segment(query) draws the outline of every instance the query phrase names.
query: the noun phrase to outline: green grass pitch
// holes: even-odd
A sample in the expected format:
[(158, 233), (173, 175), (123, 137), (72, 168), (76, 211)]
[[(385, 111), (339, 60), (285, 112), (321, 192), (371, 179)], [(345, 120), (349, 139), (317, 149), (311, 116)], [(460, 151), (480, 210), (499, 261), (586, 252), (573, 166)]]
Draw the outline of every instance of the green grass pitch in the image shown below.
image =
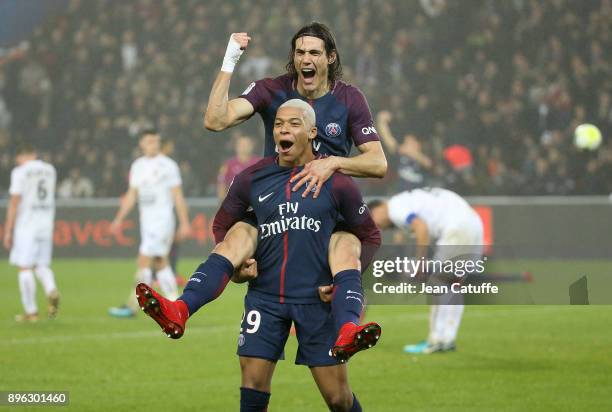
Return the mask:
[[(245, 286), (231, 284), (220, 298), (199, 312), (190, 322), (185, 336), (177, 341), (167, 339), (152, 321), (141, 314), (134, 319), (112, 319), (107, 314), (107, 308), (124, 300), (132, 286), (133, 260), (57, 260), (53, 265), (63, 298), (59, 318), (53, 321), (43, 319), (35, 324), (16, 324), (12, 318), (21, 310), (15, 269), (2, 262), (0, 268), (0, 390), (64, 390), (70, 392), (71, 405), (60, 410), (89, 411), (238, 411), (240, 374), (235, 351)], [(612, 410), (612, 306), (468, 306), (466, 310), (455, 353), (418, 357), (402, 354), (402, 345), (422, 340), (427, 330), (427, 306), (370, 306), (367, 319), (379, 321), (384, 331), (378, 346), (355, 357), (349, 364), (350, 382), (366, 411), (608, 411)], [(279, 362), (273, 382), (270, 411), (320, 411), (327, 410), (306, 367), (293, 365), (296, 343), (293, 336), (286, 346), (287, 360)], [(551, 270), (551, 263), (532, 261), (530, 269), (535, 272)], [(197, 265), (197, 261), (182, 259), (179, 269), (186, 274)], [(39, 306), (45, 308), (41, 288), (38, 284)], [(582, 269), (597, 262), (574, 262)]]

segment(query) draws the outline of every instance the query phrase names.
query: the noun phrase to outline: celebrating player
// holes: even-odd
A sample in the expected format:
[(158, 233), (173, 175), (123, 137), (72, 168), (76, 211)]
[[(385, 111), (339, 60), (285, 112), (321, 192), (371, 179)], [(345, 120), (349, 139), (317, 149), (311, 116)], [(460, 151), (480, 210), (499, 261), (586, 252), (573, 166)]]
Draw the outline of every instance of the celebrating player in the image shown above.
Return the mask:
[[(417, 247), (417, 259), (425, 256), (427, 247), (435, 241), (434, 259), (444, 261), (461, 256), (468, 256), (472, 259), (478, 259), (482, 256), (483, 240), (483, 227), (481, 219), (463, 198), (451, 191), (439, 188), (430, 188), (403, 192), (392, 197), (387, 202), (375, 201), (368, 204), (374, 220), (379, 228), (384, 229), (393, 227), (410, 229), (415, 235)], [(451, 304), (438, 304), (430, 306), (429, 338), (417, 344), (405, 346), (404, 351), (408, 353), (423, 354), (456, 350), (455, 342), (464, 309), (462, 295), (450, 293), (436, 298), (436, 303), (453, 303)], [(457, 281), (456, 277), (450, 281)]]
[(19, 286), (25, 314), (15, 316), (17, 321), (33, 322), (38, 320), (38, 312), (36, 300), (36, 289), (35, 274), (43, 286), (48, 300), (48, 317), (53, 318), (57, 315), (59, 303), (59, 295), (56, 285), (53, 272), (50, 268), (52, 254), (55, 207), (56, 170), (52, 165), (38, 159), (35, 150), (25, 143), (16, 150), (16, 166), (12, 171), (9, 191), (10, 197), (6, 217), (3, 243), (5, 248), (10, 250), (9, 262), (19, 268)]
[[(205, 262), (200, 265), (189, 280), (182, 296), (175, 302), (165, 299), (145, 284), (140, 284), (136, 289), (140, 305), (162, 328), (170, 337), (179, 338), (183, 333), (186, 320), (202, 306), (219, 296), (235, 270), (246, 258), (255, 255), (259, 263), (259, 275), (250, 281), (245, 301), (245, 310), (238, 342), (238, 352), (242, 371), (241, 410), (258, 411), (266, 410), (270, 394), (271, 381), (276, 362), (282, 355), (292, 322), (295, 323), (299, 346), (295, 363), (307, 365), (330, 409), (340, 411), (361, 411), (360, 407), (348, 384), (345, 361), (357, 352), (375, 345), (382, 331), (376, 322), (358, 326), (359, 318), (363, 308), (363, 293), (358, 261), (350, 268), (330, 267), (327, 257), (335, 225), (342, 218), (360, 241), (362, 256), (371, 257), (380, 244), (380, 232), (374, 224), (357, 188), (352, 179), (342, 173), (334, 173), (319, 189), (320, 199), (306, 198), (291, 190), (291, 178), (299, 173), (303, 166), (316, 158), (311, 147), (316, 135), (315, 114), (312, 108), (302, 100), (292, 98), (279, 107), (274, 124), (274, 137), (279, 154), (264, 159), (237, 175), (215, 219), (213, 226), (217, 238), (224, 238)], [(329, 283), (334, 273), (335, 288), (331, 306), (319, 300), (318, 285)], [(242, 226), (234, 225), (251, 206), (257, 219)], [(236, 237), (223, 235), (227, 231), (246, 230), (249, 243), (239, 243)]]
[[(161, 137), (156, 130), (146, 130), (141, 133), (139, 145), (144, 155), (135, 160), (131, 167), (129, 177), (129, 187), (115, 218), (110, 227), (111, 233), (120, 233), (123, 221), (138, 200), (140, 215), (140, 223), (141, 241), (138, 258), (137, 282), (151, 283), (154, 269), (162, 291), (168, 297), (174, 299), (178, 296), (176, 279), (168, 261), (168, 256), (175, 234), (175, 220), (173, 208), (176, 208), (180, 228), (176, 234), (180, 240), (189, 236), (190, 228), (187, 206), (182, 192), (180, 172), (176, 162), (161, 153)], [(125, 317), (133, 316), (138, 306), (131, 292), (128, 304), (120, 307), (109, 308), (110, 316)]]
[[(291, 39), (290, 61), (286, 65), (287, 73), (276, 78), (259, 80), (251, 84), (240, 97), (229, 100), (228, 93), (232, 72), (251, 39), (247, 33), (235, 33), (231, 35), (221, 69), (212, 87), (204, 122), (209, 130), (220, 131), (241, 123), (257, 112), (261, 115), (265, 128), (265, 156), (274, 155), (276, 148), (273, 136), (274, 119), (279, 106), (290, 99), (299, 99), (309, 102), (316, 114), (317, 135), (313, 141), (313, 149), (323, 156), (308, 162), (303, 169), (292, 177), (292, 191), (303, 189), (304, 198), (311, 192), (316, 199), (324, 183), (337, 170), (348, 175), (362, 177), (382, 177), (386, 174), (387, 164), (365, 97), (359, 89), (340, 80), (342, 69), (340, 58), (331, 30), (321, 23), (314, 22), (301, 28)], [(330, 266), (350, 267), (359, 261), (359, 240), (345, 229), (341, 221), (329, 244), (336, 246), (329, 252)], [(229, 236), (245, 236), (249, 230), (243, 229), (229, 232)], [(348, 158), (353, 143), (362, 154)], [(247, 224), (238, 220), (235, 226), (242, 226)], [(242, 238), (238, 242), (245, 243), (250, 240)]]

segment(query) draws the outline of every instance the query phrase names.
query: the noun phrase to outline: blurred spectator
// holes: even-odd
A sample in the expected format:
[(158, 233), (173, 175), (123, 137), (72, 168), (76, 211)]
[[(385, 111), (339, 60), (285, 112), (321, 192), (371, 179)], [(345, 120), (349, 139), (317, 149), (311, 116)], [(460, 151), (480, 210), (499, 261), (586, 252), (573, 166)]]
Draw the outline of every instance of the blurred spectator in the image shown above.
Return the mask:
[(89, 198), (93, 196), (94, 192), (94, 187), (92, 181), (86, 177), (82, 176), (80, 170), (76, 168), (71, 169), (68, 177), (62, 180), (57, 190), (58, 197), (66, 199), (75, 198)]
[(406, 134), (401, 142), (398, 142), (391, 131), (390, 123), (392, 116), (390, 112), (386, 111), (381, 111), (376, 117), (379, 135), (386, 150), (389, 161), (396, 166), (396, 171), (399, 183), (398, 187), (396, 191), (403, 191), (410, 190), (429, 185), (429, 173), (433, 167), (433, 161), (421, 150), (421, 144), (416, 136), (412, 134)]
[(254, 164), (262, 158), (253, 154), (254, 144), (252, 138), (242, 135), (235, 138), (234, 147), (235, 156), (227, 160), (219, 169), (217, 183), (217, 196), (221, 201), (226, 195), (227, 191), (235, 176), (248, 167)]
[[(214, 137), (202, 129), (202, 114), (211, 83), (218, 72), (230, 32), (249, 30), (253, 38), (232, 81), (232, 95), (238, 95), (254, 79), (282, 74), (292, 33), (303, 24), (316, 18), (330, 25), (340, 46), (346, 81), (355, 83), (366, 93), (373, 112), (390, 111), (399, 130), (414, 132), (433, 165), (429, 176), (437, 184), (468, 194), (609, 194), (612, 190), (610, 149), (612, 132), (612, 52), (612, 4), (612, 0), (522, 0), (504, 1), (482, 0), (357, 1), (345, 0), (312, 0), (307, 7), (290, 7), (286, 13), (274, 0), (259, 0), (248, 3), (222, 1), (138, 0), (127, 2), (92, 2), (72, 0), (63, 14), (50, 19), (28, 39), (29, 46), (0, 60), (0, 129), (8, 130), (8, 148), (25, 138), (44, 150), (61, 173), (74, 168), (97, 171), (91, 175), (96, 196), (118, 196), (125, 184), (124, 163), (130, 164), (134, 135), (146, 124), (153, 124), (176, 141), (176, 157), (189, 164), (194, 181), (191, 190), (202, 195), (215, 193), (217, 173), (225, 157), (225, 148), (217, 142), (229, 141), (230, 131)], [(604, 143), (597, 153), (581, 153), (572, 145), (573, 129), (585, 121), (596, 124), (603, 131)], [(444, 148), (461, 144), (475, 157), (469, 174), (453, 170), (444, 159)], [(359, 180), (368, 195), (394, 192), (388, 181)], [(242, 126), (243, 133), (263, 141), (260, 122), (248, 121)], [(110, 151), (118, 165), (111, 169), (97, 167)]]

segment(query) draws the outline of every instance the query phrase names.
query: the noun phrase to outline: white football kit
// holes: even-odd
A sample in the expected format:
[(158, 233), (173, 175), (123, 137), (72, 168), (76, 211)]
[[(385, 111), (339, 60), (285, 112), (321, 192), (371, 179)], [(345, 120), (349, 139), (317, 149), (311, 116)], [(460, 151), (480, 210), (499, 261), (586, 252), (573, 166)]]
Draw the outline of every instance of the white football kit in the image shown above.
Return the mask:
[(167, 256), (172, 244), (175, 232), (174, 200), (172, 193), (172, 189), (182, 184), (179, 168), (175, 161), (164, 155), (160, 154), (154, 157), (141, 157), (134, 161), (130, 169), (129, 186), (137, 190), (140, 218), (141, 243), (139, 251), (142, 255), (150, 257)]
[(21, 199), (18, 206), (14, 229), (13, 244), (9, 259), (11, 264), (22, 267), (31, 267), (39, 265), (48, 266), (51, 261), (53, 242), (53, 231), (55, 211), (55, 198), (56, 172), (53, 166), (40, 160), (32, 160), (12, 169), (9, 192), (10, 195), (19, 195)]
[(418, 189), (400, 193), (390, 198), (388, 204), (389, 216), (394, 225), (400, 228), (409, 226), (414, 218), (418, 217), (424, 221), (428, 227), (430, 236), (436, 240), (437, 249), (435, 258), (448, 259), (455, 257), (453, 255), (470, 253), (481, 256), (484, 232), (482, 221), (478, 215), (463, 198), (452, 191), (440, 188), (431, 188), (429, 189)]
[[(451, 191), (440, 188), (429, 188), (403, 192), (390, 198), (388, 205), (389, 216), (394, 225), (400, 228), (409, 226), (414, 218), (418, 217), (426, 223), (430, 236), (436, 240), (436, 248), (433, 258), (442, 261), (469, 256), (469, 259), (480, 259), (483, 253), (484, 231), (482, 221), (478, 215), (463, 198)], [(438, 297), (438, 303), (454, 303), (452, 304), (436, 304), (430, 306), (430, 328), (427, 340), (430, 348), (442, 348), (446, 350), (454, 347), (464, 308), (462, 296), (454, 296), (450, 293)]]

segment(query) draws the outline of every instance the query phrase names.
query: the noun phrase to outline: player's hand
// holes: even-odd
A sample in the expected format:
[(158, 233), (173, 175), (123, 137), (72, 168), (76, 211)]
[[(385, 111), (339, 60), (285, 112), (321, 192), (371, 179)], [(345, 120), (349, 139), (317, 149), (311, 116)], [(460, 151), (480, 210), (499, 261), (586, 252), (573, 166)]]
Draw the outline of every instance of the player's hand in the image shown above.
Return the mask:
[(231, 280), (236, 283), (242, 283), (253, 280), (258, 276), (257, 267), (257, 262), (254, 258), (249, 258), (243, 263), (240, 268), (235, 271), (233, 276), (232, 276)]
[(379, 112), (377, 116), (377, 123), (385, 123), (385, 124), (391, 121), (392, 117), (392, 115), (390, 111), (386, 110), (383, 110)]
[(325, 303), (331, 303), (332, 299), (333, 291), (333, 285), (328, 285), (324, 286), (319, 286), (318, 289), (319, 296), (321, 300)]
[(4, 235), (3, 242), (4, 248), (8, 250), (10, 250), (12, 247), (12, 234), (10, 231), (6, 231)]
[(188, 224), (184, 224), (186, 225), (180, 225), (178, 230), (176, 234), (176, 240), (180, 242), (190, 237), (192, 233), (191, 228)]
[(232, 33), (230, 37), (224, 58), (221, 70), (228, 73), (232, 73), (236, 65), (245, 49), (246, 49), (251, 38), (244, 32), (239, 33)]
[(238, 43), (240, 50), (244, 50), (246, 49), (251, 38), (246, 32), (243, 32), (239, 33), (233, 33), (232, 32), (230, 43), (232, 39), (236, 42)]
[(302, 171), (295, 175), (290, 181), (292, 183), (297, 181), (292, 190), (294, 192), (300, 189), (305, 184), (307, 185), (302, 195), (303, 198), (307, 197), (310, 192), (314, 191), (313, 198), (317, 198), (323, 185), (339, 167), (335, 156), (331, 156), (325, 158), (313, 160), (305, 165)]
[(109, 227), (109, 233), (114, 236), (116, 236), (120, 235), (121, 231), (122, 221), (117, 219), (114, 219)]

